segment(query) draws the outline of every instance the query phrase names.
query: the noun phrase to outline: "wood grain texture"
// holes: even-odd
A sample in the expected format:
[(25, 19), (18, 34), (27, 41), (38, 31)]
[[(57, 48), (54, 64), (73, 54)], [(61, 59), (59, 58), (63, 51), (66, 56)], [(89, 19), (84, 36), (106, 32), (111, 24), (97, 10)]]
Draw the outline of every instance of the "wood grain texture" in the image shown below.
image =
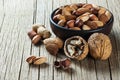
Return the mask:
[[(120, 1), (116, 0), (28, 0), (0, 0), (0, 65), (0, 80), (120, 80), (120, 75), (119, 77), (120, 71), (120, 35), (119, 37), (120, 31), (120, 18), (119, 14), (120, 10)], [(53, 56), (49, 54), (45, 48), (45, 47), (42, 42), (41, 44), (37, 46), (32, 44), (31, 41), (27, 35), (27, 32), (32, 28), (32, 24), (38, 23), (40, 24), (44, 24), (48, 30), (52, 33), (52, 37), (56, 37), (52, 31), (50, 27), (49, 20), (50, 15), (53, 10), (60, 6), (73, 3), (91, 3), (106, 7), (107, 8), (113, 13), (114, 17), (114, 23), (112, 31), (109, 35), (113, 46), (113, 49), (112, 54), (109, 59), (105, 61), (101, 61), (95, 60), (88, 56), (87, 58), (79, 62), (72, 60), (72, 64), (70, 69), (66, 71), (57, 69), (53, 66), (53, 62), (56, 60), (60, 60), (66, 58), (63, 51), (60, 51), (58, 56)], [(26, 61), (26, 58), (30, 56), (30, 55), (34, 55), (38, 57), (43, 56), (47, 57), (47, 61), (45, 64), (38, 66), (29, 65)]]

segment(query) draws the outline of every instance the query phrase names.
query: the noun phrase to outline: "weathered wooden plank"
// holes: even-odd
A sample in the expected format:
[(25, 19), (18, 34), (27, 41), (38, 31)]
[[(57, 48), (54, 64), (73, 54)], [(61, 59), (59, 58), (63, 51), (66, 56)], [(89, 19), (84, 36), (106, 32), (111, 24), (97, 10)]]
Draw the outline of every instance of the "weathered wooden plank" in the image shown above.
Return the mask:
[(120, 80), (120, 75), (119, 77), (120, 71), (120, 61), (119, 63), (120, 59), (120, 46), (119, 48), (120, 42), (120, 35), (119, 37), (120, 31), (120, 22), (119, 24), (120, 20), (120, 17), (118, 13), (120, 12), (119, 7), (120, 9), (120, 4), (119, 6), (120, 1), (114, 0), (110, 0), (112, 1), (107, 0), (107, 4), (110, 11), (112, 11), (112, 12), (114, 16), (114, 21), (113, 30), (110, 36), (112, 41), (113, 49), (112, 55), (111, 56), (109, 60), (110, 62), (111, 76), (111, 78), (115, 80), (116, 78), (116, 80)]
[(0, 53), (1, 53), (2, 64), (0, 68), (0, 74), (1, 72), (0, 79), (1, 80), (18, 80), (20, 79), (25, 80), (27, 76), (28, 70), (29, 72), (29, 67), (27, 63), (25, 61), (26, 57), (28, 57), (30, 53), (31, 42), (29, 38), (27, 37), (27, 33), (28, 25), (33, 23), (32, 22), (33, 13), (32, 6), (31, 6), (33, 2), (29, 0), (29, 2), (25, 1), (17, 0), (16, 1), (12, 0), (3, 0), (5, 1), (4, 5), (5, 17), (2, 27), (1, 31), (1, 35), (0, 39), (1, 43), (0, 48), (2, 49)]
[[(52, 4), (53, 6), (52, 0), (37, 0), (37, 12), (36, 19), (36, 23), (39, 23), (45, 25), (46, 28), (51, 31), (49, 22), (50, 14), (52, 11), (52, 6), (53, 8)], [(47, 79), (52, 80), (53, 80), (54, 73), (53, 69), (54, 71), (53, 62), (55, 58), (55, 57), (49, 54), (46, 50), (44, 45), (42, 44), (41, 43), (39, 50), (40, 56), (45, 56), (47, 59), (47, 63), (42, 65), (40, 65), (39, 70), (40, 68), (39, 73), (39, 80), (43, 79), (44, 80), (49, 80)]]

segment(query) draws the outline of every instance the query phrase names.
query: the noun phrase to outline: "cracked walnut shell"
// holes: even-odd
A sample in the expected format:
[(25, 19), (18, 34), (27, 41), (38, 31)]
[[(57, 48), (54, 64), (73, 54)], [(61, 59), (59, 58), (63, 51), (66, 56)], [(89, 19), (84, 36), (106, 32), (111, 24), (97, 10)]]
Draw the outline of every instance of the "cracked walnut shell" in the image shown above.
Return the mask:
[(87, 56), (88, 52), (88, 44), (87, 43), (82, 37), (78, 36), (74, 36), (69, 38), (65, 41), (64, 50), (64, 51), (66, 55), (67, 56), (74, 59), (81, 60), (82, 60)]
[(96, 33), (92, 34), (88, 40), (88, 44), (90, 49), (90, 53), (93, 58), (97, 59), (104, 60), (108, 59), (111, 53), (112, 49), (111, 41), (110, 40), (108, 36), (102, 33)]

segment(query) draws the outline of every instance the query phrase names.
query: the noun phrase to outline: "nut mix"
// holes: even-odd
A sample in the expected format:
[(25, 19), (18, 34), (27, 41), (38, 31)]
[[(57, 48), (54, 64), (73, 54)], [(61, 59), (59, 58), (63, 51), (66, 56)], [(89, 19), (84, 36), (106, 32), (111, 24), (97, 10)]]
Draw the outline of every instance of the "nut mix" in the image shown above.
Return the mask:
[(63, 6), (57, 9), (54, 14), (53, 18), (54, 22), (61, 26), (62, 27), (63, 27), (75, 30), (87, 30), (96, 29), (100, 27), (102, 27), (109, 21), (111, 17), (111, 13), (106, 9), (102, 7), (92, 4), (88, 4), (86, 3), (84, 4), (81, 3), (77, 4), (72, 4)]

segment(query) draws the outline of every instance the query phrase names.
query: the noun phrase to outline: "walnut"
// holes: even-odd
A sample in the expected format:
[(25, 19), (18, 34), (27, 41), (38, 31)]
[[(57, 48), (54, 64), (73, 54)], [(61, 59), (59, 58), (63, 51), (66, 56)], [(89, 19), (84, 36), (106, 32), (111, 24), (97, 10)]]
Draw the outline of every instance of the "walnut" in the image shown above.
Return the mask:
[(88, 44), (90, 49), (90, 53), (93, 58), (97, 59), (104, 60), (108, 59), (111, 53), (112, 49), (111, 41), (110, 40), (108, 36), (102, 33), (96, 33), (92, 34), (88, 40)]
[(88, 44), (87, 43), (82, 37), (78, 36), (74, 36), (69, 38), (65, 41), (64, 50), (64, 51), (66, 55), (67, 56), (74, 59), (81, 60), (83, 59), (87, 56), (88, 52)]

